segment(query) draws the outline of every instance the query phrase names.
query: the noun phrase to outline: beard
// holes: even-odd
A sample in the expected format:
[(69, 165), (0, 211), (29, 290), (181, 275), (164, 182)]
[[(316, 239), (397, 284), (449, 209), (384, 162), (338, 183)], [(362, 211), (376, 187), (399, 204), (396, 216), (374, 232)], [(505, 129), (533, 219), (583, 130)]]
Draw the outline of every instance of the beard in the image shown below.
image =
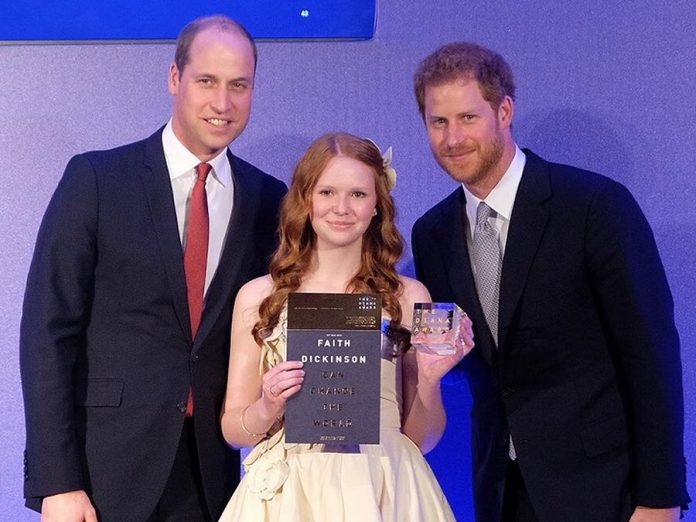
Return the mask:
[[(504, 152), (504, 144), (502, 135), (498, 131), (489, 142), (476, 144), (475, 149), (470, 146), (440, 147), (435, 155), (438, 163), (455, 181), (469, 185), (474, 185), (491, 176), (499, 164)], [(467, 152), (475, 157), (467, 158), (463, 161), (459, 161), (450, 157), (457, 154)]]

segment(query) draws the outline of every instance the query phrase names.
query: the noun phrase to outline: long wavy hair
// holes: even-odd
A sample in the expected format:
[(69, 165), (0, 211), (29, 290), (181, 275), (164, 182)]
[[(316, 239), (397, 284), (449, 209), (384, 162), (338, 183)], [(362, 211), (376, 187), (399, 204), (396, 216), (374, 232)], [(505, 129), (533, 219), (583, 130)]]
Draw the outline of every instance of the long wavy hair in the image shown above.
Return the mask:
[(348, 285), (349, 291), (355, 293), (374, 293), (382, 295), (382, 306), (396, 326), (401, 321), (402, 313), (398, 298), (404, 289), (394, 266), (403, 253), (404, 241), (395, 224), (395, 207), (380, 151), (374, 143), (347, 133), (331, 133), (320, 137), (311, 145), (295, 167), (290, 188), (281, 206), (280, 223), (280, 243), (270, 262), (270, 272), (274, 285), (273, 292), (262, 301), (259, 310), (259, 319), (252, 329), (252, 335), (259, 346), (277, 324), (283, 307), (289, 294), (297, 290), (310, 266), (316, 243), (316, 235), (311, 225), (312, 193), (319, 178), (333, 157), (344, 156), (357, 160), (371, 168), (375, 175), (375, 185), (377, 198), (376, 213), (363, 236), (360, 268)]

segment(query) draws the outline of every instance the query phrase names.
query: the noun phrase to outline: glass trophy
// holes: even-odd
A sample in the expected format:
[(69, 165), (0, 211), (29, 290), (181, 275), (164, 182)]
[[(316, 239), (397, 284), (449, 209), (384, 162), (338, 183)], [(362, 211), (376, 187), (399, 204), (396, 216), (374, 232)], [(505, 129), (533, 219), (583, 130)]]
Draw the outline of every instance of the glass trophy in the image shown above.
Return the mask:
[(455, 353), (455, 342), (460, 332), (461, 318), (466, 315), (456, 303), (446, 303), (436, 302), (434, 303), (414, 303), (414, 309), (411, 336), (411, 343), (416, 349), (438, 355), (449, 355)]

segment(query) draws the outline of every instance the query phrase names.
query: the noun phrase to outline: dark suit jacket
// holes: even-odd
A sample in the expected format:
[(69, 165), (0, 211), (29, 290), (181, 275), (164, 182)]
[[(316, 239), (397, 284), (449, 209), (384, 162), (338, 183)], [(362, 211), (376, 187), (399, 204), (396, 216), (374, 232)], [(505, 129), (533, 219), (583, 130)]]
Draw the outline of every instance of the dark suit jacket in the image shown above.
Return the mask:
[(38, 510), (43, 496), (83, 488), (90, 494), (102, 521), (143, 521), (151, 514), (165, 486), (181, 435), (188, 389), (192, 387), (195, 400), (194, 424), (205, 493), (210, 513), (217, 519), (238, 481), (239, 455), (225, 444), (220, 427), (221, 406), (226, 388), (232, 303), (241, 284), (267, 271), (267, 261), (275, 246), (279, 201), (287, 190), (284, 184), (229, 153), (235, 187), (234, 206), (219, 267), (208, 291), (200, 329), (192, 343), (182, 253), (171, 187), (159, 131), (146, 140), (115, 149), (78, 155), (70, 161), (44, 216), (27, 282), (21, 328), (20, 359), (26, 418), (25, 491), (28, 506)]
[(417, 276), (428, 287), (435, 301), (456, 301), (473, 319), (476, 347), (458, 367), (466, 374), (473, 395), (472, 426), (475, 506), (479, 522), (499, 521), (508, 455), (508, 434), (512, 434), (520, 468), (533, 505), (541, 522), (625, 521), (636, 504), (659, 507), (687, 504), (683, 450), (683, 404), (678, 336), (673, 319), (673, 302), (651, 230), (635, 200), (623, 186), (600, 175), (545, 161), (526, 150), (527, 161), (514, 203), (503, 262), (499, 309), (499, 348), (495, 348), (478, 300), (467, 251), (465, 197), (461, 187), (425, 214), (414, 225), (412, 243)]

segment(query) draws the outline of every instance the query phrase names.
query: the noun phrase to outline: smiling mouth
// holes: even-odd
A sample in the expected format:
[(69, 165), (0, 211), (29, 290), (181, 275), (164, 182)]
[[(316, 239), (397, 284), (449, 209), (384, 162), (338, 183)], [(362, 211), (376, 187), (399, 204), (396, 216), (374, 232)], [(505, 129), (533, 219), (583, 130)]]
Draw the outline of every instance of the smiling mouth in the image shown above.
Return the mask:
[(207, 122), (216, 127), (220, 127), (221, 128), (229, 125), (231, 121), (222, 119), (214, 118), (210, 118), (205, 120), (207, 121)]

